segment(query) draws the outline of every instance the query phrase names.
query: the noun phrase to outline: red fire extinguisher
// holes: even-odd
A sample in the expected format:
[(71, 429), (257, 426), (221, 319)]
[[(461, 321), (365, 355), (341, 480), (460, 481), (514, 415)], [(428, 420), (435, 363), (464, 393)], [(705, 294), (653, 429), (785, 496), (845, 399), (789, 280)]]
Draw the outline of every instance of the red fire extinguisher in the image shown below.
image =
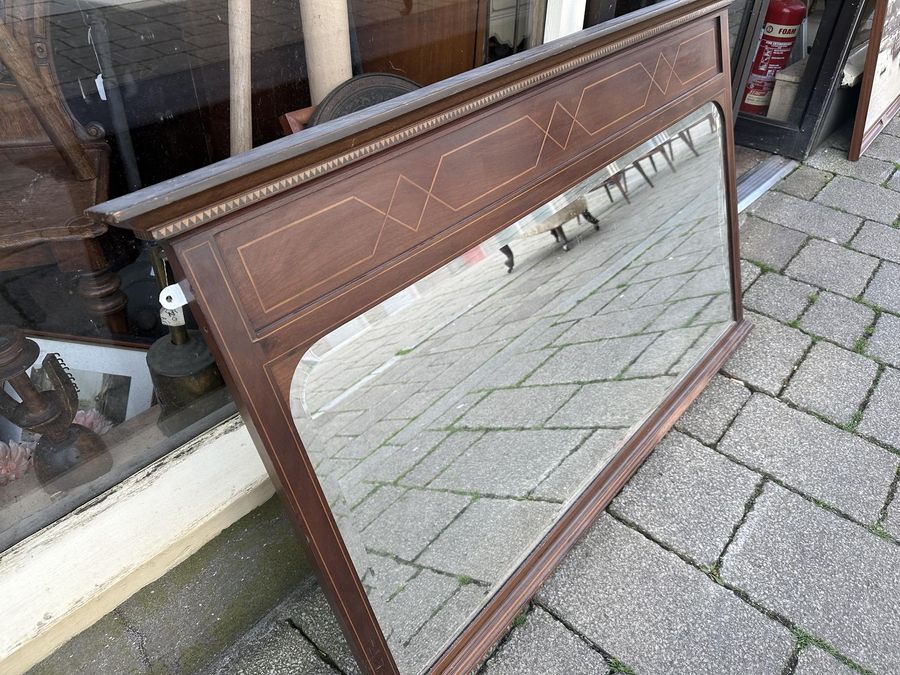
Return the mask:
[(765, 18), (765, 25), (759, 47), (752, 65), (741, 106), (742, 111), (763, 115), (767, 113), (775, 84), (776, 74), (788, 65), (788, 61), (800, 26), (806, 15), (806, 5), (800, 0), (771, 0)]

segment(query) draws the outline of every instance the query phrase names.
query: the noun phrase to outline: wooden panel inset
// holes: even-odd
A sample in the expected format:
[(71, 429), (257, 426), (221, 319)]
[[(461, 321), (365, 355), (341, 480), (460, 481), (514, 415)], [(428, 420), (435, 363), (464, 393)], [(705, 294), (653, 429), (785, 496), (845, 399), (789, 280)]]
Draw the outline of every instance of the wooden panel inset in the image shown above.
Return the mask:
[[(593, 148), (600, 137), (608, 138), (643, 119), (648, 111), (662, 108), (721, 72), (713, 20), (690, 25), (657, 38), (640, 49), (627, 50), (613, 58), (583, 68), (536, 92), (525, 93), (502, 105), (451, 125), (401, 151), (387, 151), (381, 161), (335, 173), (318, 183), (280, 197), (273, 217), (271, 204), (250, 207), (226, 220), (234, 227), (253, 219), (257, 237), (249, 242), (227, 225), (215, 238), (222, 252), (239, 248), (240, 256), (221, 255), (236, 284), (250, 324), (257, 332), (359, 277), (362, 272), (400, 257), (415, 244), (456, 225), (500, 199), (504, 199)], [(296, 270), (290, 261), (309, 250), (338, 250), (327, 258), (313, 255), (314, 264)], [(272, 250), (276, 232), (279, 251)]]

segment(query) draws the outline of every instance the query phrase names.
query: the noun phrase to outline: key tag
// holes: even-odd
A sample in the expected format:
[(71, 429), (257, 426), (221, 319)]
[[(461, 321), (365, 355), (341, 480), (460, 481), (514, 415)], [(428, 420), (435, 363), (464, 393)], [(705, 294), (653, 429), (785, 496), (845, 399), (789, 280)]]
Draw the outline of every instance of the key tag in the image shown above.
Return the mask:
[(99, 96), (102, 101), (106, 101), (107, 97), (103, 80), (103, 76), (101, 72), (97, 76), (94, 81)]
[(160, 310), (160, 315), (161, 323), (166, 326), (185, 326), (185, 321), (182, 307), (177, 307), (172, 309), (162, 308)]
[(96, 47), (93, 40), (92, 27), (88, 27), (88, 41), (91, 47), (98, 65), (98, 74), (95, 79), (94, 82), (99, 96), (102, 101), (107, 101), (107, 96), (102, 71), (102, 67)]

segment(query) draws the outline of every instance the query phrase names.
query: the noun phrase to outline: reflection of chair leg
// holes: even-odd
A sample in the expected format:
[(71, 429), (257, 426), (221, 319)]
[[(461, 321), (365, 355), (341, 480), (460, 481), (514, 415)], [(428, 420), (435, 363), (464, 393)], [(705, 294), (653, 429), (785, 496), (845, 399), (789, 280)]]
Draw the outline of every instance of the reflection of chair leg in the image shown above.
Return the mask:
[(608, 183), (606, 181), (603, 185), (604, 188), (607, 196), (610, 202), (610, 203), (614, 203), (614, 200), (611, 194)]
[(563, 226), (559, 226), (550, 231), (554, 236), (559, 243), (560, 240), (563, 244), (562, 249), (567, 252), (570, 248), (570, 244), (568, 239), (564, 231)]
[(594, 226), (595, 231), (599, 231), (599, 221), (587, 208), (579, 215), (582, 217)]
[(505, 263), (508, 273), (512, 272), (514, 265), (514, 257), (513, 252), (509, 245), (503, 245), (499, 250), (506, 257)]
[(682, 139), (692, 152), (695, 156), (699, 157), (699, 152), (695, 149), (692, 138), (690, 134), (690, 131), (686, 129), (687, 130), (680, 131), (678, 135)]
[[(669, 167), (673, 173), (677, 173), (673, 160), (674, 156), (673, 154), (671, 159), (667, 153), (666, 153), (665, 149), (661, 147), (660, 149), (662, 154), (666, 161)], [(670, 148), (671, 150), (671, 145)]]
[(635, 161), (633, 165), (637, 170), (642, 177), (647, 183), (652, 189), (654, 186), (652, 182), (647, 175), (643, 169), (639, 161)]
[(611, 179), (619, 190), (626, 202), (630, 205), (631, 203), (627, 193), (627, 183), (625, 180), (623, 173), (620, 172), (614, 176)]
[(658, 169), (656, 165), (655, 161), (653, 157), (653, 153), (651, 153), (648, 157), (654, 172), (654, 174), (658, 173)]

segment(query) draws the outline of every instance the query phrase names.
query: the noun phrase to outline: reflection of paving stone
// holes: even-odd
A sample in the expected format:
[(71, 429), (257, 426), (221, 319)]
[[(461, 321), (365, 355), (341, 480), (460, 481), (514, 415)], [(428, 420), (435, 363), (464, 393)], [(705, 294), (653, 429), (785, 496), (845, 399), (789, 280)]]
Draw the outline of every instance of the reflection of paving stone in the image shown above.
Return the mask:
[(592, 436), (566, 458), (532, 493), (535, 498), (561, 501), (565, 501), (573, 497), (581, 486), (598, 472), (613, 455), (619, 444), (624, 439), (624, 431), (618, 430), (598, 429)]
[(878, 259), (823, 241), (811, 240), (785, 270), (788, 275), (845, 296), (856, 297), (862, 292), (878, 264)]
[(352, 519), (355, 526), (360, 530), (366, 527), (389, 506), (399, 499), (407, 490), (391, 485), (384, 485), (377, 488), (373, 493), (369, 494), (366, 498), (352, 509)]
[(558, 344), (573, 343), (598, 340), (604, 338), (620, 337), (638, 333), (660, 313), (660, 307), (646, 307), (648, 308), (632, 309), (607, 313), (580, 320), (557, 340)]
[(867, 668), (877, 672), (894, 672), (900, 659), (900, 610), (897, 603), (900, 591), (900, 555), (896, 546), (857, 526), (777, 486), (768, 484), (726, 555), (721, 574), (725, 580), (741, 589), (764, 606), (777, 612)]
[(509, 637), (488, 661), (482, 675), (522, 675), (525, 667), (529, 673), (547, 675), (599, 675), (608, 672), (608, 666), (602, 656), (550, 615), (538, 607), (528, 614), (524, 624), (514, 629)]
[(401, 483), (408, 485), (425, 486), (451, 463), (482, 435), (483, 432), (458, 431), (452, 433), (407, 473), (400, 478)]
[(832, 178), (831, 174), (811, 167), (802, 165), (777, 184), (777, 189), (781, 191), (806, 200), (811, 200)]
[(664, 311), (647, 327), (646, 331), (666, 331), (687, 326), (709, 303), (711, 299), (709, 296), (681, 300), (663, 305)]
[(693, 270), (703, 259), (703, 255), (691, 254), (648, 264), (629, 282), (632, 283), (637, 283), (648, 280), (663, 278)]
[(394, 654), (401, 672), (420, 672), (426, 664), (438, 654), (441, 647), (463, 627), (470, 616), (484, 601), (488, 591), (484, 587), (474, 584), (467, 584), (460, 587), (411, 639), (408, 644), (399, 649), (395, 649)]
[(882, 308), (900, 314), (900, 266), (889, 262), (883, 262), (865, 292), (864, 296), (866, 300)]
[(807, 238), (806, 234), (757, 218), (749, 216), (740, 228), (740, 251), (743, 258), (764, 264), (781, 271), (800, 249)]
[(872, 437), (895, 448), (900, 449), (900, 372), (891, 368), (886, 368), (867, 406), (862, 420), (858, 428), (859, 433)]
[[(415, 465), (431, 452), (446, 436), (448, 432), (426, 431), (418, 434), (410, 441), (384, 457), (383, 461), (368, 466), (362, 465), (362, 469), (357, 475), (360, 480), (386, 482), (394, 481)], [(389, 446), (385, 446), (385, 451)]]
[(872, 360), (827, 343), (821, 342), (814, 345), (792, 378), (783, 395), (785, 399), (800, 407), (820, 414), (841, 425), (849, 423), (862, 404), (875, 378), (878, 368)]
[(555, 415), (548, 421), (551, 426), (593, 427), (624, 427), (633, 425), (658, 405), (663, 396), (676, 380), (673, 376), (660, 378), (605, 382), (586, 385)]
[(813, 286), (795, 281), (778, 274), (764, 274), (743, 297), (744, 307), (762, 313), (783, 322), (788, 323), (797, 319), (809, 303), (810, 297), (816, 290)]
[(524, 496), (549, 474), (572, 449), (577, 446), (586, 435), (583, 431), (552, 430), (534, 431), (500, 431), (487, 433), (471, 446), (429, 485), (433, 488), (457, 490), (482, 494)]
[(845, 243), (850, 240), (862, 221), (859, 217), (836, 211), (821, 204), (804, 200), (783, 193), (767, 192), (749, 208), (753, 214), (768, 221), (793, 229), (840, 243)]
[(850, 244), (853, 249), (900, 264), (900, 230), (875, 222), (866, 222)]
[(486, 395), (486, 392), (479, 391), (464, 395), (460, 398), (429, 424), (427, 425), (429, 429), (444, 429), (450, 426), (454, 421), (460, 417), (470, 408)]
[(866, 346), (866, 353), (896, 367), (900, 367), (900, 318), (884, 313), (878, 319), (873, 333)]
[(727, 271), (724, 267), (715, 266), (702, 269), (694, 275), (689, 282), (683, 285), (680, 290), (669, 298), (670, 301), (702, 296), (718, 294), (728, 290), (730, 283)]
[(676, 423), (676, 428), (693, 436), (710, 445), (717, 443), (741, 408), (751, 396), (750, 391), (740, 382), (717, 374), (698, 397)]
[(485, 389), (512, 386), (517, 384), (544, 362), (556, 350), (548, 349), (515, 354), (504, 367), (494, 369), (483, 379), (479, 381), (478, 386)]
[(610, 506), (610, 512), (634, 523), (640, 530), (701, 564), (710, 566), (716, 561), (744, 513), (745, 505), (760, 480), (759, 476), (737, 465), (683, 434), (671, 432), (659, 445)]
[(691, 327), (679, 329), (669, 330), (658, 337), (623, 374), (624, 377), (656, 376), (665, 374), (684, 354), (707, 329), (704, 327)]
[(411, 490), (383, 512), (372, 524), (363, 531), (363, 536), (368, 547), (375, 550), (387, 552), (411, 561), (423, 551), (428, 544), (470, 501), (468, 497), (452, 494), (419, 490)]
[(521, 555), (535, 544), (537, 539), (558, 516), (560, 505), (534, 501), (483, 498), (476, 501), (458, 518), (438, 538), (420, 557), (419, 563), (454, 574), (463, 575), (494, 584), (511, 570), (511, 566)]
[(655, 339), (656, 335), (643, 335), (610, 339), (564, 347), (541, 366), (526, 380), (525, 385), (574, 382), (585, 382), (594, 380), (609, 379), (615, 377), (627, 366)]
[(620, 294), (619, 289), (605, 289), (597, 291), (583, 299), (568, 312), (564, 315), (566, 319), (579, 319), (594, 315), (607, 305)]
[(545, 386), (495, 390), (471, 409), (455, 424), (459, 427), (486, 428), (539, 427), (568, 400), (577, 389), (576, 385), (551, 385)]
[(735, 378), (742, 380), (755, 387), (773, 395), (777, 394), (811, 343), (811, 339), (800, 332), (762, 316), (749, 313), (745, 317), (755, 325), (752, 331), (723, 367), (723, 372)]
[(876, 518), (890, 487), (899, 461), (897, 457), (875, 445), (761, 394), (755, 394), (739, 414), (719, 445), (719, 450), (753, 468), (770, 474), (803, 493), (826, 502), (863, 522), (871, 522)]
[(637, 305), (641, 298), (651, 291), (654, 287), (658, 285), (658, 280), (653, 280), (630, 284), (620, 289), (616, 297), (603, 308), (603, 314), (632, 309)]
[(399, 430), (407, 424), (408, 420), (385, 420), (372, 424), (369, 429), (352, 440), (337, 453), (338, 457), (346, 459), (363, 459), (371, 454), (383, 443)]
[(665, 278), (657, 281), (653, 287), (638, 300), (636, 306), (640, 307), (660, 304), (671, 298), (675, 294), (696, 274), (692, 273), (684, 273)]
[(788, 661), (793, 645), (791, 632), (738, 599), (733, 593), (713, 583), (702, 573), (609, 516), (602, 516), (566, 558), (538, 595), (539, 600), (557, 616), (613, 656), (639, 673), (780, 673)]
[(857, 672), (850, 668), (833, 656), (822, 650), (813, 646), (808, 646), (801, 651), (798, 657), (797, 665), (794, 671), (794, 675), (853, 675)]
[(405, 584), (399, 592), (383, 604), (376, 614), (390, 644), (400, 646), (412, 636), (454, 593), (458, 587), (457, 581), (447, 576), (424, 570)]
[(839, 208), (845, 212), (856, 214), (879, 222), (889, 224), (894, 222), (900, 213), (900, 194), (881, 186), (843, 176), (836, 176), (815, 198), (817, 202)]
[(862, 337), (865, 330), (871, 323), (875, 315), (873, 311), (864, 305), (828, 292), (822, 292), (801, 319), (800, 326), (806, 331), (833, 341), (848, 349), (853, 349), (857, 341)]

